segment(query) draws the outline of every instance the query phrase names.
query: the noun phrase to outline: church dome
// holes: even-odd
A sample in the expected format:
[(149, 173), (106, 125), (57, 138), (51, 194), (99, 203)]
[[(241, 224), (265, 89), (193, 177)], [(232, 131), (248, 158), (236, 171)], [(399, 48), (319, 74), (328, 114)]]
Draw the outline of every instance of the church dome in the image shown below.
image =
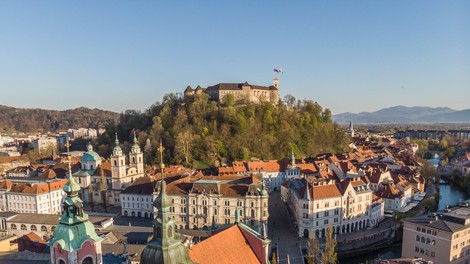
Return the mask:
[(87, 146), (87, 152), (84, 153), (81, 159), (82, 162), (88, 162), (99, 161), (100, 159), (100, 158), (99, 154), (93, 151), (93, 148), (91, 144), (89, 143)]

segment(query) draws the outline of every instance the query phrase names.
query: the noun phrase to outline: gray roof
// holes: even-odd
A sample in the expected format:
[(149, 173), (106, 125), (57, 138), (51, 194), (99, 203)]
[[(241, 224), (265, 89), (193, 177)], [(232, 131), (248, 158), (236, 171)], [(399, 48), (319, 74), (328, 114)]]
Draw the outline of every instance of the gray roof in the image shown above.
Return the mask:
[(453, 233), (470, 227), (470, 208), (464, 207), (457, 207), (447, 211), (442, 211), (438, 212), (433, 215), (425, 215), (412, 218), (408, 218), (402, 221), (413, 223), (447, 232)]

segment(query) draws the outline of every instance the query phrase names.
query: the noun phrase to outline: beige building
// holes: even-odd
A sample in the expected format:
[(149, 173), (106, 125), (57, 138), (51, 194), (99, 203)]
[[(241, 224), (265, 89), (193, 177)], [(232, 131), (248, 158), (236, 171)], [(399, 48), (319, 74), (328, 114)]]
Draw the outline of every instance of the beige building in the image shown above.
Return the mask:
[(277, 105), (279, 98), (279, 81), (277, 78), (273, 80), (273, 85), (269, 86), (261, 86), (249, 84), (248, 82), (242, 83), (221, 83), (205, 88), (199, 86), (195, 89), (193, 89), (189, 86), (185, 89), (184, 93), (185, 97), (196, 95), (203, 93), (207, 93), (211, 99), (221, 102), (226, 95), (232, 95), (237, 102), (248, 102), (257, 103), (262, 101), (266, 101)]
[(435, 263), (453, 263), (463, 264), (470, 263), (470, 208), (466, 207), (457, 207), (446, 211), (436, 213), (431, 216), (422, 216), (414, 218), (409, 218), (404, 220), (403, 238), (402, 253), (402, 257), (419, 257), (424, 258)]
[(306, 178), (297, 178), (284, 183), (281, 188), (281, 199), (286, 202), (293, 213), (298, 230), (298, 237), (309, 237), (314, 234), (318, 237), (324, 237), (326, 230), (328, 226), (333, 226), (336, 234), (341, 234), (348, 233), (364, 229), (370, 224), (371, 216), (372, 192), (368, 185), (358, 178), (345, 180), (337, 184), (322, 184)]
[[(268, 194), (264, 182), (253, 176), (243, 176), (235, 175), (208, 177), (200, 175), (190, 175), (188, 173), (181, 175), (164, 177), (167, 184), (166, 192), (173, 202), (171, 214), (178, 229), (207, 229), (213, 226), (227, 226), (235, 223), (236, 212), (238, 209), (241, 222), (251, 226), (258, 230), (263, 223), (267, 223), (268, 217)], [(152, 218), (155, 213), (152, 206), (154, 199), (158, 195), (160, 184), (153, 178), (145, 177), (137, 180), (133, 185), (126, 188), (121, 194), (121, 202), (122, 214), (126, 216)]]

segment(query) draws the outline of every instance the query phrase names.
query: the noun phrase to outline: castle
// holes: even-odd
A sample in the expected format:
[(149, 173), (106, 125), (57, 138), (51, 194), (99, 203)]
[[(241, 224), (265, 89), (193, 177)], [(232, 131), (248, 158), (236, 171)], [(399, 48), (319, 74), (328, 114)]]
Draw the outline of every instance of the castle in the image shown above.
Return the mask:
[(279, 101), (279, 79), (275, 78), (272, 85), (268, 86), (264, 86), (252, 85), (247, 82), (243, 83), (221, 83), (204, 88), (198, 85), (196, 89), (192, 89), (189, 85), (184, 92), (184, 96), (187, 97), (204, 93), (208, 94), (212, 100), (222, 102), (224, 97), (231, 94), (237, 102), (242, 101), (246, 102), (257, 103), (262, 101), (266, 101), (275, 104)]

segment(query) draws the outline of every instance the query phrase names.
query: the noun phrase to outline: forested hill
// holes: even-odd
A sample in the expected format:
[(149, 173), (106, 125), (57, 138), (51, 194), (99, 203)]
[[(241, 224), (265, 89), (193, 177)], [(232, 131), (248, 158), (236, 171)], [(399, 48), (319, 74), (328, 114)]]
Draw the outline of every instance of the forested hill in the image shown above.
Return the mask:
[(311, 157), (319, 153), (341, 151), (347, 147), (347, 138), (344, 131), (331, 121), (331, 113), (329, 109), (323, 110), (321, 106), (311, 100), (297, 101), (291, 95), (286, 102), (281, 102), (275, 106), (269, 103), (238, 105), (231, 100), (227, 100), (223, 103), (218, 103), (210, 100), (205, 94), (184, 99), (180, 98), (173, 94), (169, 94), (164, 97), (162, 102), (158, 102), (153, 105), (144, 113), (132, 111), (127, 111), (122, 114), (120, 122), (116, 128), (108, 128), (107, 132), (100, 138), (98, 150), (104, 155), (109, 155), (114, 141), (114, 132), (117, 128), (121, 143), (127, 151), (133, 137), (133, 128), (137, 131), (139, 141), (144, 150), (146, 161), (155, 162), (155, 150), (161, 138), (165, 149), (165, 162), (172, 164), (182, 164), (194, 168), (202, 168), (221, 165), (234, 160), (249, 160), (253, 158), (265, 159), (278, 159), (289, 157), (292, 148), (297, 157)]
[(61, 111), (40, 109), (29, 109), (17, 108), (1, 105), (0, 106), (0, 132), (9, 132), (13, 131), (24, 132), (47, 131), (64, 130), (70, 128), (78, 128), (82, 127), (86, 128), (91, 127), (95, 128), (99, 126), (106, 126), (111, 125), (117, 122), (119, 118), (119, 114), (113, 112), (96, 109), (91, 109), (82, 107), (74, 109)]

